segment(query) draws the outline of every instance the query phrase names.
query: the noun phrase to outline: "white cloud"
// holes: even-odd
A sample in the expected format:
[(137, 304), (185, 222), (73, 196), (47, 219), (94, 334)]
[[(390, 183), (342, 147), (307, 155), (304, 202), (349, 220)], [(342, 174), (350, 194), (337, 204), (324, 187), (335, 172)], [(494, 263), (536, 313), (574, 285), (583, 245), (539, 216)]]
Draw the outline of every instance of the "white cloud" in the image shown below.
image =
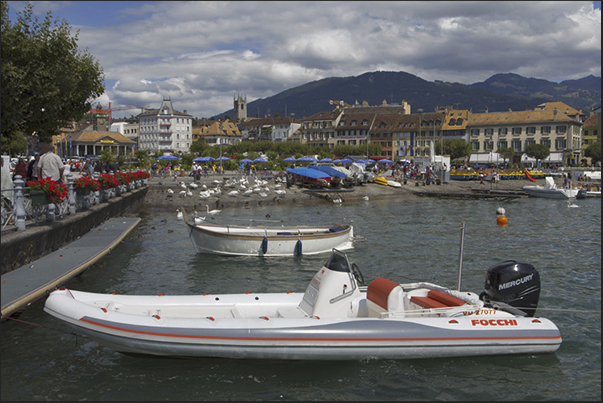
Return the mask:
[(186, 110), (194, 116), (211, 116), (232, 108), (233, 95), (246, 94), (248, 101), (273, 95), (286, 89), (326, 77), (357, 75), (374, 70), (405, 71), (425, 79), (467, 83), (482, 81), (494, 74), (512, 72), (526, 76), (555, 80), (580, 78), (590, 74), (601, 76), (601, 12), (586, 1), (543, 2), (209, 2), (185, 2), (129, 3), (130, 8), (117, 14), (111, 25), (69, 24), (80, 29), (79, 47), (88, 47), (104, 68), (108, 80), (118, 80), (103, 98), (122, 104), (159, 103), (164, 95), (171, 97), (177, 109)]

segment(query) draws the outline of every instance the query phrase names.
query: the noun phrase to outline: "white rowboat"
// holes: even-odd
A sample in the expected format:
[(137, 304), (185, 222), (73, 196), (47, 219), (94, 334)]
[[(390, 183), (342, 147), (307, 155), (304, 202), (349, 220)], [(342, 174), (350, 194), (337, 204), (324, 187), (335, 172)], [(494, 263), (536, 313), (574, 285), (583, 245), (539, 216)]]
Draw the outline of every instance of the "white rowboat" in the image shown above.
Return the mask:
[(193, 245), (198, 253), (207, 253), (225, 255), (252, 256), (262, 256), (266, 257), (279, 256), (310, 255), (329, 252), (333, 249), (347, 250), (353, 248), (354, 233), (352, 225), (294, 226), (245, 226), (219, 225), (207, 223), (190, 223), (185, 211), (184, 220), (189, 228)]

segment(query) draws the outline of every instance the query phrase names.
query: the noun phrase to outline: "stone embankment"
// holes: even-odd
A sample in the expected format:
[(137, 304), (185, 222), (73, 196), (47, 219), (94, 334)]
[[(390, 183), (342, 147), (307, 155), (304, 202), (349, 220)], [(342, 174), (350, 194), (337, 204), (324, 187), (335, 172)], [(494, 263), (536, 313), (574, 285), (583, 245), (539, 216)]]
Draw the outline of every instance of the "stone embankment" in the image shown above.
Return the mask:
[(17, 231), (3, 232), (1, 242), (1, 250), (0, 263), (2, 274), (15, 269), (50, 253), (74, 241), (111, 218), (129, 215), (136, 215), (142, 206), (150, 187), (143, 187), (126, 193), (122, 196), (113, 198), (72, 215), (68, 215), (51, 223), (28, 226), (25, 231)]

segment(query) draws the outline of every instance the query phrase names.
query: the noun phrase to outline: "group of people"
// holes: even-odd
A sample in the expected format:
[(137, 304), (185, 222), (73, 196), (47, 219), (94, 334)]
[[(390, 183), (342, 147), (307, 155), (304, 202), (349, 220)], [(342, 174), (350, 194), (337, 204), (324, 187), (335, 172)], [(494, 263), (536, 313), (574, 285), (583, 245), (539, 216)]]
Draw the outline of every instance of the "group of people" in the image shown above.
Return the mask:
[[(42, 178), (49, 178), (54, 181), (63, 183), (67, 182), (66, 176), (70, 174), (72, 167), (91, 177), (95, 172), (99, 173), (120, 172), (119, 164), (115, 161), (111, 162), (108, 157), (104, 162), (88, 159), (83, 163), (76, 161), (69, 160), (65, 163), (55, 152), (55, 147), (50, 145), (45, 153), (41, 155), (37, 152), (30, 156), (27, 163), (25, 158), (20, 158), (11, 174), (9, 166), (5, 166), (3, 158), (2, 161), (2, 190), (14, 189), (14, 181), (17, 176), (21, 176), (25, 183), (32, 181), (34, 182)], [(3, 192), (3, 196), (12, 199), (12, 192)]]
[[(26, 183), (30, 181), (36, 181), (40, 178), (49, 178), (54, 181), (58, 182), (63, 181), (65, 166), (59, 156), (55, 154), (55, 148), (51, 144), (46, 152), (41, 157), (37, 151), (26, 165), (25, 159), (20, 158), (16, 165), (13, 173), (10, 172), (10, 168), (4, 165), (4, 159), (2, 159), (1, 186), (2, 190), (14, 189), (14, 180), (18, 174)], [(7, 199), (12, 201), (13, 197), (12, 192), (3, 192), (2, 196)]]

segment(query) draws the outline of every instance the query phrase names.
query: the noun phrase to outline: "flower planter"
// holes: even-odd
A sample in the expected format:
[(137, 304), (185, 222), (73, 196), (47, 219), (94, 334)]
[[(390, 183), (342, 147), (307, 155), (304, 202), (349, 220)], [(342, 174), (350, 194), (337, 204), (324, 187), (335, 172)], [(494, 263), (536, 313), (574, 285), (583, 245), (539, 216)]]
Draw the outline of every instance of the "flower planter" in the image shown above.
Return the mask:
[(76, 194), (78, 197), (87, 196), (91, 193), (91, 189), (87, 187), (83, 188), (77, 188), (76, 190)]
[(31, 199), (32, 206), (38, 206), (45, 205), (49, 204), (49, 202), (44, 191), (38, 190), (30, 190), (29, 194)]

